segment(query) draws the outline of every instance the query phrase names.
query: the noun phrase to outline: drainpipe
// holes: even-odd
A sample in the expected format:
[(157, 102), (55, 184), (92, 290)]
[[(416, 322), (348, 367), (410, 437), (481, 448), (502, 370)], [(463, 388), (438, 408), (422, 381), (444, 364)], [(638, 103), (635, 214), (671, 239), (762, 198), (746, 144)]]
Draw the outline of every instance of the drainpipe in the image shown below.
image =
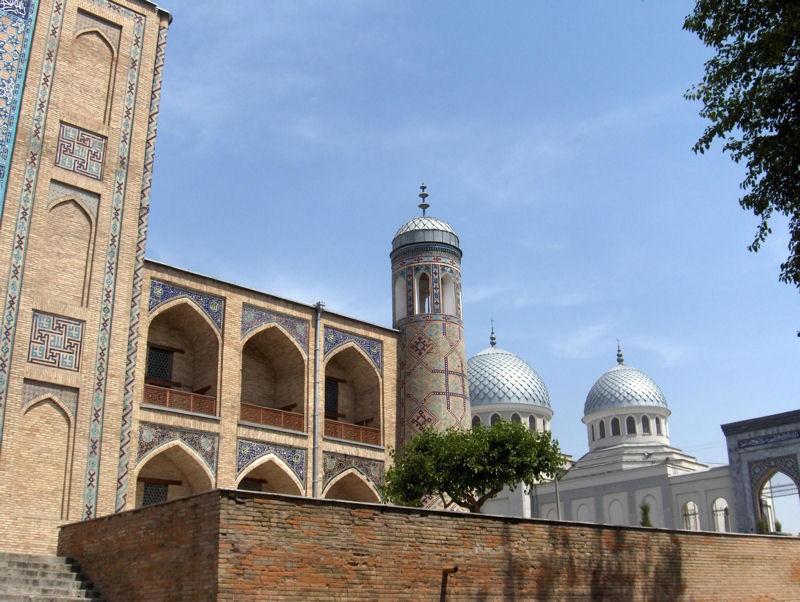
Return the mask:
[(316, 499), (319, 495), (318, 487), (319, 459), (319, 411), (320, 367), (321, 321), (324, 305), (323, 301), (318, 301), (314, 306), (316, 311), (315, 320), (315, 332), (316, 336), (314, 358), (314, 378), (313, 401), (313, 430), (312, 453), (312, 496)]

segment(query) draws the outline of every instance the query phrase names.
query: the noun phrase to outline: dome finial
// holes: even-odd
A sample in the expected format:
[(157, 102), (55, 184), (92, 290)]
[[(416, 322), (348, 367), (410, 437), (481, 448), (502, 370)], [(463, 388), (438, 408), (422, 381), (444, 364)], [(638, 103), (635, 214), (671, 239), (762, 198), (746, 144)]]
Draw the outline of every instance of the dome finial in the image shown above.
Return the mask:
[(496, 345), (496, 338), (494, 330), (494, 321), (495, 320), (491, 319), (491, 328), (490, 345), (493, 349)]
[(425, 218), (427, 207), (428, 209), (430, 205), (426, 201), (427, 197), (430, 196), (426, 192), (427, 187), (423, 182), (420, 186), (421, 193), (418, 195), (423, 201), (418, 205), (422, 210), (422, 214)]
[(622, 365), (624, 361), (623, 354), (621, 348), (620, 341), (621, 340), (617, 339), (617, 364)]

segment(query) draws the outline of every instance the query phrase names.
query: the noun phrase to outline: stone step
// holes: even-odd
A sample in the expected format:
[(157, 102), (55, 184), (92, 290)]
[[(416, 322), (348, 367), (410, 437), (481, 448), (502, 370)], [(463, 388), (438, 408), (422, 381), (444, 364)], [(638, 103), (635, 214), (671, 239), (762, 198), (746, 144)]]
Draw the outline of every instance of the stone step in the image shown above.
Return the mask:
[(91, 583), (84, 579), (77, 564), (69, 558), (8, 553), (0, 553), (0, 600), (27, 600), (41, 602), (48, 600), (70, 601), (87, 600), (99, 600), (99, 595), (93, 591)]

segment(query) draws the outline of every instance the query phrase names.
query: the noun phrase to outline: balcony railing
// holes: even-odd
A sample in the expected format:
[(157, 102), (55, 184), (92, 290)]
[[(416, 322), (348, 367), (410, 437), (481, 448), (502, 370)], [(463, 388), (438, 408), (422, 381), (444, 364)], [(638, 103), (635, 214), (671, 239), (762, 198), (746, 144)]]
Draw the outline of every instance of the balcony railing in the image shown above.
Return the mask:
[(381, 445), (380, 429), (376, 429), (344, 422), (326, 419), (325, 422), (325, 436), (374, 445)]
[(215, 416), (216, 414), (216, 398), (204, 395), (148, 384), (144, 384), (144, 404)]
[(272, 408), (259, 406), (245, 403), (241, 403), (240, 416), (241, 421), (304, 432), (305, 430), (304, 414)]

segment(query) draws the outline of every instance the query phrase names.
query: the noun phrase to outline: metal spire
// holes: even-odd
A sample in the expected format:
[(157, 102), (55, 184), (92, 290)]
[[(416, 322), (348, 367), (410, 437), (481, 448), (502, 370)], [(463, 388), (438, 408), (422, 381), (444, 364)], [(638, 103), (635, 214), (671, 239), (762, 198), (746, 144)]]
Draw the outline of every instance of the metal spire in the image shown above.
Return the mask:
[(427, 207), (428, 209), (430, 205), (426, 201), (427, 197), (430, 196), (426, 192), (427, 187), (423, 182), (420, 186), (421, 193), (418, 195), (423, 201), (418, 205), (422, 210), (422, 214), (425, 218)]
[(493, 349), (496, 345), (496, 338), (494, 330), (494, 321), (495, 320), (491, 319), (491, 328), (490, 345)]
[(621, 348), (620, 341), (621, 340), (617, 339), (617, 364), (622, 365), (624, 360), (623, 359), (623, 354)]

